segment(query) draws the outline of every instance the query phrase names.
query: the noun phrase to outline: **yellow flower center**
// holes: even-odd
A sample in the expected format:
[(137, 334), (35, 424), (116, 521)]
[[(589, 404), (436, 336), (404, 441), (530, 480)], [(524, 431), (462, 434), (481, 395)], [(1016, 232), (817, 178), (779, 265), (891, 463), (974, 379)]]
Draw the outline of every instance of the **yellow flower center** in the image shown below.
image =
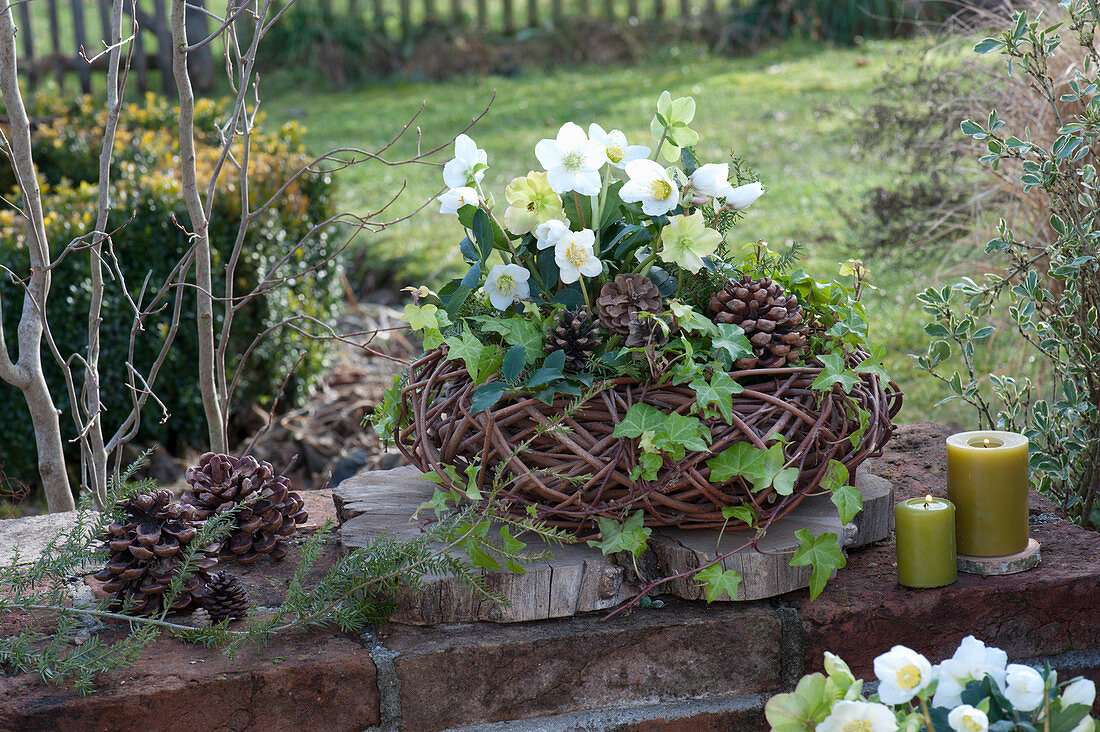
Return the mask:
[(896, 681), (899, 688), (908, 691), (919, 685), (921, 681), (921, 672), (915, 665), (909, 664), (899, 669), (896, 675)]
[(575, 174), (582, 171), (585, 161), (585, 156), (583, 152), (574, 150), (567, 153), (561, 158), (561, 167), (568, 172)]
[(565, 257), (573, 266), (579, 268), (585, 264), (588, 260), (588, 254), (583, 247), (575, 243), (571, 243), (566, 247)]
[(538, 207), (535, 201), (531, 201), (527, 204), (526, 208), (527, 210), (532, 212), (537, 210)]
[(854, 720), (845, 724), (843, 728), (843, 732), (873, 732), (873, 728), (870, 722), (863, 720)]
[(982, 729), (981, 725), (970, 716), (963, 716), (962, 723), (963, 729), (969, 732), (978, 732)]
[(501, 295), (508, 296), (514, 295), (516, 291), (516, 282), (513, 276), (507, 275), (501, 275), (496, 282), (496, 289)]
[(618, 163), (622, 161), (625, 156), (625, 151), (620, 145), (611, 145), (606, 148), (606, 153), (609, 160), (613, 163)]
[(650, 192), (653, 198), (657, 200), (665, 200), (671, 195), (672, 191), (671, 185), (663, 179), (655, 179), (650, 186)]

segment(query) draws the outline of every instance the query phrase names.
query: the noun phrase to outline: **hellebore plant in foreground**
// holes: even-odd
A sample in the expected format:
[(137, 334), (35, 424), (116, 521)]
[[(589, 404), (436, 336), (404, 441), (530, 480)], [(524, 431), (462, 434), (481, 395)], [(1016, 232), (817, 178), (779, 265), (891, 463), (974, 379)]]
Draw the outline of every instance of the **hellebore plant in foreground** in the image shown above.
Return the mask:
[(766, 716), (773, 732), (953, 732), (1093, 732), (1096, 725), (1090, 714), (1097, 693), (1093, 681), (1079, 677), (1060, 684), (1056, 670), (1007, 663), (1007, 653), (968, 635), (951, 658), (934, 666), (920, 654), (900, 644), (874, 660), (874, 671), (879, 683), (876, 694), (864, 695), (864, 681), (856, 679), (841, 658), (825, 652), (825, 674), (817, 673), (802, 677), (794, 692), (771, 697), (766, 706)]

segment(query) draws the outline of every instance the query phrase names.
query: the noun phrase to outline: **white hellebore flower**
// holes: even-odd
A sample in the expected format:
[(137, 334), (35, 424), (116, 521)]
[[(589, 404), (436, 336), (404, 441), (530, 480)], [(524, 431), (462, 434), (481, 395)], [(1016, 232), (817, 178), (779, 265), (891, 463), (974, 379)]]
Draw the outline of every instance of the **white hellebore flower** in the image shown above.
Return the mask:
[(1034, 668), (1020, 664), (1009, 664), (1007, 667), (1004, 688), (1004, 694), (1015, 710), (1027, 712), (1038, 708), (1043, 701), (1045, 693), (1045, 683), (1040, 673)]
[(1006, 671), (1007, 655), (1003, 650), (991, 647), (987, 648), (984, 643), (973, 636), (967, 636), (963, 640), (951, 659), (947, 659), (935, 668), (939, 683), (933, 698), (933, 706), (953, 708), (961, 704), (961, 694), (969, 681), (981, 681), (987, 673), (992, 676), (997, 686), (1003, 686)]
[(599, 170), (607, 161), (607, 156), (602, 146), (588, 138), (581, 127), (568, 121), (560, 128), (556, 139), (543, 139), (536, 144), (535, 153), (541, 165), (547, 170), (549, 183), (552, 189), (559, 194), (574, 191), (582, 195), (591, 196), (599, 194), (602, 184)]
[(485, 151), (478, 148), (475, 142), (465, 134), (460, 134), (455, 139), (455, 158), (447, 162), (444, 167), (443, 174), (445, 184), (450, 188), (455, 189), (478, 184), (482, 181), (487, 167), (487, 155)]
[(878, 693), (882, 702), (889, 705), (908, 703), (915, 696), (926, 688), (932, 679), (932, 666), (925, 657), (904, 646), (896, 645), (889, 652), (879, 656), (874, 661), (874, 671), (880, 682)]
[(568, 223), (558, 219), (551, 219), (537, 226), (534, 233), (537, 243), (537, 248), (541, 250), (553, 247), (562, 236), (570, 231)]
[(764, 188), (759, 182), (753, 182), (733, 188), (725, 197), (725, 207), (735, 210), (740, 210), (748, 207), (765, 193)]
[(513, 303), (527, 298), (530, 294), (529, 271), (524, 267), (513, 264), (506, 265), (494, 264), (486, 280), (484, 287), (489, 296), (491, 304), (499, 310), (505, 310)]
[(591, 123), (588, 132), (589, 139), (598, 144), (604, 149), (607, 159), (612, 166), (622, 170), (626, 164), (634, 160), (648, 158), (650, 150), (647, 146), (639, 145), (628, 145), (625, 134), (620, 130), (613, 130), (606, 132), (599, 124)]
[(1079, 704), (1086, 705), (1091, 707), (1095, 700), (1096, 696), (1096, 688), (1094, 682), (1088, 679), (1082, 678), (1077, 678), (1065, 687), (1060, 696), (1063, 708), (1070, 705)]
[(697, 168), (689, 178), (689, 183), (693, 190), (705, 196), (727, 199), (736, 191), (729, 182), (729, 163), (717, 164), (710, 163)]
[(882, 704), (857, 701), (838, 701), (830, 713), (816, 728), (816, 732), (896, 732), (898, 728), (894, 711)]
[(629, 179), (620, 190), (620, 197), (624, 202), (641, 203), (642, 212), (650, 216), (657, 216), (665, 214), (676, 208), (679, 202), (679, 189), (662, 166), (654, 161), (646, 159), (629, 162), (624, 169)]
[(595, 238), (594, 232), (588, 229), (584, 229), (579, 232), (567, 232), (558, 238), (555, 244), (555, 261), (559, 268), (561, 281), (566, 284), (570, 284), (579, 280), (582, 275), (590, 277), (599, 275), (602, 271), (602, 263), (594, 254), (593, 250)]
[(457, 214), (458, 210), (466, 205), (472, 205), (477, 206), (480, 202), (480, 198), (477, 192), (474, 188), (466, 186), (452, 188), (440, 196), (440, 213), (445, 214)]
[(954, 732), (987, 732), (989, 723), (986, 713), (970, 705), (962, 705), (952, 710), (948, 716), (948, 723)]

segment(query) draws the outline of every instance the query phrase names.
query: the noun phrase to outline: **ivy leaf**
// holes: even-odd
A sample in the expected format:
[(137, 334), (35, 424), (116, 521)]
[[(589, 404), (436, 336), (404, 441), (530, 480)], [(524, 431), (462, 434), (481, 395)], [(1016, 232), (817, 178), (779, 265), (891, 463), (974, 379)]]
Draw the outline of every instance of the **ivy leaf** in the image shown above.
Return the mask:
[(765, 451), (755, 447), (747, 442), (738, 442), (707, 461), (707, 465), (711, 468), (710, 481), (721, 483), (738, 476), (745, 476), (757, 474), (763, 470)]
[[(508, 527), (502, 526), (499, 531), (502, 541), (502, 549), (505, 554), (516, 555), (526, 548), (526, 543), (513, 536)], [(513, 573), (522, 574), (527, 573), (527, 569), (520, 564), (512, 557), (507, 557), (506, 562), (506, 568)]]
[(545, 353), (543, 346), (545, 337), (541, 323), (531, 318), (521, 317), (514, 317), (502, 318), (491, 316), (480, 316), (472, 319), (480, 325), (483, 330), (501, 334), (508, 345), (512, 346), (521, 345), (525, 347), (527, 365), (531, 365), (543, 357)]
[(787, 460), (780, 443), (776, 443), (769, 447), (765, 454), (764, 467), (765, 473), (754, 481), (754, 491), (764, 490), (769, 487), (773, 487), (779, 495), (786, 496), (791, 494), (798, 477), (798, 469), (794, 467), (785, 468)]
[(871, 415), (869, 411), (858, 407), (856, 410), (860, 427), (849, 436), (849, 440), (852, 447), (858, 449), (862, 441), (863, 437), (870, 425), (870, 419)]
[(821, 488), (831, 492), (831, 500), (837, 508), (840, 519), (843, 524), (850, 523), (862, 509), (863, 505), (862, 494), (856, 487), (848, 484), (849, 474), (848, 468), (838, 461), (832, 460), (820, 484)]
[(639, 479), (648, 480), (655, 480), (664, 462), (663, 456), (654, 452), (643, 452), (639, 457), (638, 463), (631, 469), (630, 478), (635, 481)]
[(440, 311), (436, 305), (430, 303), (420, 307), (409, 303), (405, 307), (402, 319), (409, 324), (412, 330), (440, 329), (452, 325), (446, 311)]
[(689, 387), (696, 391), (696, 407), (704, 407), (715, 404), (727, 424), (732, 423), (732, 395), (743, 392), (743, 386), (731, 378), (726, 371), (716, 371), (709, 381), (700, 378), (690, 382)]
[(800, 529), (794, 533), (801, 543), (790, 561), (790, 566), (812, 566), (813, 569), (810, 582), (810, 594), (811, 600), (815, 599), (823, 590), (833, 571), (846, 566), (846, 561), (840, 548), (837, 535), (831, 532), (825, 532), (815, 538), (808, 529)]
[(739, 519), (751, 527), (755, 528), (757, 517), (755, 512), (750, 505), (739, 505), (737, 506), (725, 506), (721, 508), (721, 513), (726, 520)]
[(476, 384), (480, 381), (479, 366), (483, 352), (486, 348), (474, 334), (469, 331), (464, 331), (458, 336), (447, 337), (444, 341), (449, 346), (448, 360), (462, 360), (468, 372)]
[(758, 448), (746, 442), (739, 442), (707, 461), (707, 465), (711, 468), (711, 480), (721, 483), (739, 475), (753, 486), (753, 491), (757, 492), (772, 487), (781, 495), (790, 495), (798, 476), (798, 468), (785, 468), (786, 460), (781, 444), (777, 443), (766, 449)]
[(830, 391), (834, 384), (840, 384), (845, 393), (849, 393), (856, 383), (860, 381), (859, 377), (854, 373), (848, 370), (842, 354), (824, 354), (818, 357), (824, 368), (811, 385), (812, 389), (820, 391)]
[(888, 373), (882, 365), (883, 360), (885, 356), (885, 347), (876, 344), (872, 347), (870, 355), (858, 364), (855, 368), (855, 372), (862, 374), (867, 374), (876, 376), (882, 384), (886, 384), (890, 382), (890, 377)]
[(612, 519), (601, 517), (597, 520), (602, 540), (588, 540), (587, 545), (600, 549), (605, 556), (621, 551), (627, 551), (637, 557), (645, 551), (647, 540), (651, 533), (651, 529), (643, 526), (644, 520), (644, 513), (639, 510), (628, 517), (624, 523), (620, 523)]
[(709, 437), (709, 432), (698, 418), (684, 415), (673, 412), (666, 417), (662, 426), (657, 432), (656, 445), (669, 447), (678, 446), (695, 451), (704, 451), (708, 448), (705, 440)]
[(666, 418), (664, 414), (651, 405), (639, 402), (632, 405), (623, 418), (615, 427), (612, 436), (616, 437), (639, 438), (647, 431), (655, 433), (663, 425)]
[(718, 325), (702, 315), (688, 304), (674, 300), (668, 305), (676, 320), (678, 325), (685, 331), (713, 337), (719, 334)]
[(732, 366), (732, 363), (739, 359), (753, 354), (753, 349), (741, 326), (734, 324), (716, 324), (719, 334), (712, 338), (712, 346), (718, 354), (725, 354), (728, 358), (727, 365)]
[(735, 600), (738, 587), (743, 578), (738, 573), (732, 570), (723, 570), (720, 564), (716, 563), (696, 573), (693, 578), (699, 581), (704, 582), (706, 586), (705, 591), (706, 601), (710, 603), (720, 598), (724, 594), (728, 595), (731, 600)]

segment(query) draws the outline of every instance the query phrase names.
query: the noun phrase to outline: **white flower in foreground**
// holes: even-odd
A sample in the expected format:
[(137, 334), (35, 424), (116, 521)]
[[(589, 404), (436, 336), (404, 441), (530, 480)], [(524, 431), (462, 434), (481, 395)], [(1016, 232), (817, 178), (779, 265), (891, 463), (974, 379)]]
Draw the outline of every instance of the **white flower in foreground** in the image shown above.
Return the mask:
[(479, 205), (480, 199), (476, 190), (471, 187), (463, 186), (462, 187), (452, 188), (440, 196), (440, 213), (445, 214), (457, 214), (458, 210), (466, 205)]
[(557, 242), (562, 236), (570, 231), (569, 225), (564, 221), (557, 219), (552, 219), (537, 226), (534, 232), (537, 243), (537, 248), (541, 250), (555, 246)]
[(1038, 708), (1043, 701), (1045, 693), (1045, 683), (1040, 673), (1034, 668), (1020, 664), (1008, 664), (1004, 687), (1004, 694), (1015, 710), (1028, 712)]
[(753, 182), (733, 188), (725, 197), (725, 206), (734, 210), (740, 210), (746, 208), (763, 195), (765, 191), (762, 185), (758, 182)]
[(1007, 655), (1003, 650), (991, 647), (987, 648), (984, 643), (973, 636), (967, 636), (963, 640), (951, 659), (945, 660), (934, 669), (938, 678), (938, 685), (933, 698), (933, 706), (953, 708), (961, 704), (961, 694), (969, 681), (980, 681), (988, 674), (993, 677), (994, 681), (999, 687), (1003, 685), (1006, 671)]
[(889, 652), (879, 656), (874, 661), (874, 671), (880, 682), (878, 693), (882, 702), (889, 705), (905, 704), (926, 688), (932, 679), (932, 666), (925, 657), (904, 646), (896, 645)]
[(589, 128), (588, 133), (590, 140), (596, 143), (602, 147), (610, 164), (615, 168), (623, 169), (627, 163), (640, 159), (648, 158), (651, 149), (646, 146), (640, 145), (629, 145), (624, 132), (616, 129), (606, 133), (599, 124), (592, 123)]
[(560, 128), (556, 139), (543, 139), (536, 144), (535, 153), (539, 163), (547, 170), (550, 187), (559, 194), (572, 191), (588, 196), (598, 195), (603, 184), (598, 170), (607, 162), (606, 152), (598, 143), (589, 140), (581, 127), (569, 121)]
[(675, 208), (679, 202), (679, 189), (662, 166), (654, 161), (645, 159), (629, 162), (624, 169), (629, 179), (620, 190), (620, 197), (624, 202), (639, 203), (645, 215), (654, 216), (664, 215)]
[(475, 142), (465, 134), (460, 134), (455, 139), (455, 158), (449, 161), (444, 165), (443, 176), (445, 184), (453, 189), (479, 184), (483, 179), (487, 165), (487, 155), (485, 151), (478, 148)]
[(1082, 678), (1077, 678), (1065, 687), (1060, 696), (1063, 708), (1070, 705), (1079, 704), (1086, 705), (1091, 707), (1095, 700), (1096, 696), (1096, 688), (1094, 682), (1088, 679)]
[(882, 704), (856, 701), (840, 701), (833, 708), (831, 712), (816, 728), (816, 732), (896, 732), (898, 728), (894, 712), (888, 707)]
[(951, 711), (948, 716), (948, 722), (953, 732), (987, 732), (989, 723), (986, 713), (970, 705), (962, 705)]
[(527, 298), (530, 294), (529, 271), (524, 267), (513, 264), (506, 265), (496, 264), (492, 268), (486, 280), (484, 287), (489, 296), (491, 304), (499, 310), (505, 310), (513, 303)]
[(1071, 732), (1095, 732), (1096, 728), (1095, 720), (1090, 716), (1088, 716), (1079, 723)]
[(727, 199), (736, 191), (729, 182), (729, 163), (717, 164), (712, 163), (701, 166), (694, 171), (689, 179), (689, 185), (696, 191), (705, 196)]
[(561, 281), (566, 284), (570, 284), (579, 280), (582, 275), (590, 277), (599, 275), (602, 271), (602, 263), (595, 255), (593, 250), (595, 238), (594, 232), (588, 229), (584, 229), (579, 232), (567, 232), (560, 237), (555, 244), (555, 261), (559, 268)]

